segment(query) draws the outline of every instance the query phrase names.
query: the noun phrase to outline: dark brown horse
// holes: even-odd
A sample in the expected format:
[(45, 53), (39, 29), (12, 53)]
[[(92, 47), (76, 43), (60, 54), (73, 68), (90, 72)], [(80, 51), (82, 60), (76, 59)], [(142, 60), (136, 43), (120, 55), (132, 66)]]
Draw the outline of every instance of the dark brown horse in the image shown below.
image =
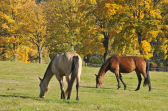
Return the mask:
[[(80, 56), (76, 53), (72, 52), (68, 52), (66, 53), (59, 53), (55, 55), (48, 66), (48, 67), (44, 75), (43, 79), (42, 80), (39, 76), (40, 82), (40, 97), (43, 98), (44, 98), (49, 88), (49, 86), (48, 86), (50, 81), (53, 76), (54, 75), (55, 75), (60, 84), (61, 94), (61, 99), (65, 99), (65, 94), (69, 95), (68, 96), (67, 99), (70, 99), (71, 92), (74, 80), (76, 79), (76, 87), (77, 93), (76, 100), (79, 100), (78, 93), (80, 77), (82, 68), (82, 60)], [(66, 92), (64, 94), (64, 81), (66, 75), (66, 78), (68, 85)]]
[(94, 74), (96, 75), (96, 87), (99, 88), (103, 84), (103, 80), (105, 73), (109, 70), (114, 73), (115, 73), (118, 84), (118, 90), (120, 87), (120, 82), (119, 80), (121, 80), (121, 82), (122, 82), (124, 86), (124, 90), (126, 90), (126, 85), (123, 80), (121, 74), (122, 73), (129, 73), (135, 70), (138, 78), (138, 83), (139, 81), (136, 91), (140, 89), (141, 81), (142, 81), (141, 74), (144, 76), (144, 85), (145, 87), (148, 83), (149, 89), (149, 91), (151, 91), (151, 87), (149, 73), (149, 65), (148, 61), (147, 61), (140, 57), (134, 56), (123, 56), (113, 55), (104, 62), (99, 71), (98, 75)]

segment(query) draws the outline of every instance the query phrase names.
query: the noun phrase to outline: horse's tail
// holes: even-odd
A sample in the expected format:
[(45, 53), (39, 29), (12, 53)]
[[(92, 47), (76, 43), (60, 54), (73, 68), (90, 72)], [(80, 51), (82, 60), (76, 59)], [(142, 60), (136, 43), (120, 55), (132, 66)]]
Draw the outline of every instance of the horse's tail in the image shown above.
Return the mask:
[(72, 74), (71, 75), (71, 79), (69, 80), (68, 87), (65, 93), (66, 94), (68, 94), (70, 96), (73, 84), (76, 77), (77, 77), (79, 65), (79, 57), (77, 56), (73, 56), (72, 65), (72, 69), (71, 70)]
[(149, 62), (146, 60), (145, 59), (146, 63), (146, 70), (147, 78), (145, 78), (144, 85), (145, 87), (148, 83), (149, 89), (150, 92), (151, 88), (150, 80), (149, 71)]

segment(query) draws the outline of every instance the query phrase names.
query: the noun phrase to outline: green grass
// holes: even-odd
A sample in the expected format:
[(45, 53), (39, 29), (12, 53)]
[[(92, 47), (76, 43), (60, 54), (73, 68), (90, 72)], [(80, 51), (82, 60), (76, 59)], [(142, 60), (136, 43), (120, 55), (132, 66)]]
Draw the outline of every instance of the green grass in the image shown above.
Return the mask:
[[(96, 89), (95, 79), (95, 75), (93, 75), (98, 73), (99, 68), (89, 67), (83, 67), (80, 84), (79, 95), (79, 101), (76, 101), (76, 89), (74, 84), (73, 88), (70, 101), (60, 99), (60, 86), (54, 75), (50, 83), (50, 88), (44, 99), (39, 98), (39, 92), (40, 90), (39, 85), (39, 81), (38, 76), (43, 77), (45, 71), (48, 65), (45, 64), (41, 65), (34, 63), (26, 63), (14, 62), (0, 61), (0, 110), (5, 111), (39, 111), (70, 111), (68, 110), (91, 111), (97, 110), (104, 111), (129, 111), (127, 110), (136, 111), (168, 111), (168, 72), (150, 72), (152, 91), (148, 93), (148, 87), (143, 87), (142, 83), (139, 91), (133, 91), (136, 89), (138, 81), (135, 72), (128, 74), (122, 74), (124, 80), (127, 85), (127, 90), (123, 90), (123, 86), (117, 91), (117, 82), (114, 74), (108, 71), (104, 78), (104, 83), (100, 89)], [(65, 84), (65, 90), (67, 85)]]

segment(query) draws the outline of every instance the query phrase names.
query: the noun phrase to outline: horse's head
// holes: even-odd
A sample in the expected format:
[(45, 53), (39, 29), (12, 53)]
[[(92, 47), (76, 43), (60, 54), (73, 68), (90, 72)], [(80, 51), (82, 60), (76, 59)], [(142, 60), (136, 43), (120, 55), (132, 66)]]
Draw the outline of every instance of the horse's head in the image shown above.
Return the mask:
[(40, 86), (39, 84), (40, 88), (40, 98), (44, 98), (45, 96), (45, 95), (49, 89), (49, 87), (42, 81), (44, 80), (39, 77), (40, 81)]
[(103, 83), (103, 78), (102, 78), (99, 76), (95, 74), (96, 78), (96, 88), (100, 88)]

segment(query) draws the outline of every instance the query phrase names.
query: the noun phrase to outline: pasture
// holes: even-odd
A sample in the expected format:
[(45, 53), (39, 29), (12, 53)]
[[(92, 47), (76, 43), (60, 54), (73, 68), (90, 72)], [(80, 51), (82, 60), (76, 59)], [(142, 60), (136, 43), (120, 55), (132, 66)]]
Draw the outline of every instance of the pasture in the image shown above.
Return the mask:
[[(95, 74), (97, 74), (100, 68), (90, 67), (83, 67), (82, 72), (79, 90), (79, 101), (76, 101), (76, 94), (75, 81), (72, 91), (70, 100), (61, 100), (60, 97), (61, 93), (59, 84), (55, 76), (51, 79), (50, 84), (50, 88), (44, 99), (39, 98), (40, 87), (39, 89), (39, 82), (38, 76), (43, 77), (43, 76), (48, 65), (46, 64), (27, 63), (15, 62), (0, 61), (0, 110), (5, 111), (17, 111), (21, 110), (22, 111), (68, 111), (72, 110), (81, 111), (92, 111), (96, 110), (101, 111), (129, 111), (127, 110), (134, 111), (168, 111), (168, 72), (150, 72), (152, 91), (148, 93), (148, 87), (143, 87), (143, 83), (141, 83), (141, 87), (139, 91), (133, 91), (137, 88), (138, 80), (135, 72), (127, 74), (122, 74), (124, 80), (127, 86), (127, 90), (126, 91), (121, 83), (121, 88), (117, 91), (117, 81), (115, 76), (112, 72), (107, 72), (104, 78), (104, 83), (100, 89), (94, 88), (96, 87)], [(66, 81), (64, 89), (66, 89)]]

